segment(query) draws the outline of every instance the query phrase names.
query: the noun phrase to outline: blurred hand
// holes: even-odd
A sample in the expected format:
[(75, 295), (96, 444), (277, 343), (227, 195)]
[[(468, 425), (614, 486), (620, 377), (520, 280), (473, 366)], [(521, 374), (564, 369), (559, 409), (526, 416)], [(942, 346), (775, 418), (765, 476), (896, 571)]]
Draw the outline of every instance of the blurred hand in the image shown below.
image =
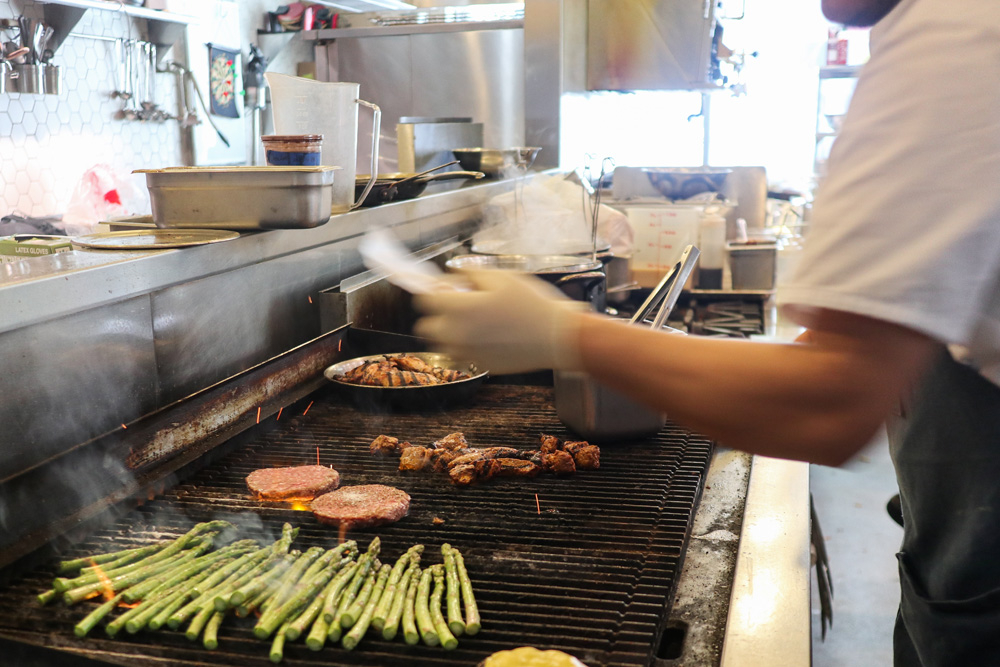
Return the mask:
[(496, 374), (514, 373), (545, 369), (575, 370), (581, 368), (579, 337), (579, 320), (589, 309), (585, 303), (570, 300), (553, 286), (535, 277), (502, 270), (468, 272), (468, 278), (478, 290), (466, 292), (441, 292), (416, 296), (413, 304), (427, 316), (416, 322), (415, 333), (431, 340), (434, 347), (456, 358), (473, 361), (481, 368)]

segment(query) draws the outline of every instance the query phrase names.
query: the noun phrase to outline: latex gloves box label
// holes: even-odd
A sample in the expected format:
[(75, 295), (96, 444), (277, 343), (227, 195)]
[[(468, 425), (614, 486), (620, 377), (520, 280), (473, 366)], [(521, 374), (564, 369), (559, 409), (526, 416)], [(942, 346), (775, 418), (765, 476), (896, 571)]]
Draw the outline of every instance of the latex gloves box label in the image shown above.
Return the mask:
[(0, 237), (0, 263), (11, 263), (34, 257), (44, 256), (72, 250), (70, 238), (63, 236), (55, 236), (20, 234), (11, 236)]

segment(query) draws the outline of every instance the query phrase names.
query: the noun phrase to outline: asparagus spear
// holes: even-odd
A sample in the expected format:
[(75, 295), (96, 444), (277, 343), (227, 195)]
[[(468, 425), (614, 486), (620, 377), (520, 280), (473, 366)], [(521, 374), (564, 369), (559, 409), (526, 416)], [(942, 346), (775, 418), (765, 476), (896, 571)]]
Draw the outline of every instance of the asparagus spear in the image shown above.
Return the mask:
[[(155, 594), (191, 577), (195, 574), (217, 562), (232, 558), (243, 553), (248, 548), (257, 544), (251, 540), (246, 540), (231, 545), (225, 548), (199, 558), (195, 557), (191, 562), (184, 563), (179, 561), (176, 567), (161, 574), (156, 577), (152, 577), (135, 586), (130, 587), (125, 593), (125, 602), (133, 602)], [(197, 555), (197, 549), (187, 553)]]
[(424, 549), (423, 545), (415, 545), (402, 555), (397, 561), (393, 567), (386, 586), (386, 591), (380, 600), (370, 624), (377, 630), (381, 631), (384, 627), (386, 618), (389, 614), (399, 582), (415, 554), (419, 556)]
[(447, 589), (447, 604), (448, 626), (452, 634), (456, 637), (461, 636), (465, 629), (465, 624), (462, 618), (461, 598), (459, 577), (451, 544), (444, 543), (441, 548), (443, 558)]
[[(186, 605), (172, 613), (166, 621), (172, 629), (176, 629), (182, 623), (193, 616), (201, 612), (204, 607), (209, 606), (215, 607), (215, 600), (216, 594), (220, 589), (227, 588), (231, 582), (244, 575), (240, 575), (241, 569), (235, 572), (230, 574), (228, 578), (220, 583), (214, 588), (193, 599)], [(251, 572), (255, 573), (259, 570), (253, 569), (251, 565)]]
[(381, 570), (381, 567), (373, 567), (369, 572), (361, 589), (355, 598), (347, 608), (341, 615), (341, 624), (342, 628), (349, 628), (353, 626), (361, 615), (370, 598), (374, 590), (378, 574)]
[(275, 556), (270, 555), (270, 547), (250, 555), (248, 559), (226, 578), (212, 586), (207, 581), (194, 590), (202, 590), (206, 593), (211, 592), (213, 603), (217, 611), (225, 611), (230, 608), (229, 599), (235, 590), (246, 583), (260, 572), (264, 571), (273, 564)]
[(266, 639), (281, 625), (288, 621), (289, 628), (296, 613), (308, 605), (310, 601), (317, 597), (331, 579), (332, 574), (329, 570), (317, 574), (308, 582), (301, 583), (285, 602), (279, 606), (274, 606), (262, 615), (254, 629), (254, 634), (260, 639)]
[(414, 645), (418, 643), (420, 638), (416, 625), (415, 616), (415, 604), (417, 591), (422, 575), (421, 571), (419, 567), (415, 567), (406, 591), (404, 602), (402, 617), (402, 626), (404, 634), (404, 639), (407, 644)]
[[(332, 620), (336, 617), (336, 612), (340, 598), (353, 580), (354, 575), (360, 564), (352, 563), (338, 573), (331, 583), (331, 588), (326, 592), (323, 601), (323, 608), (314, 622), (306, 641), (310, 650), (319, 651), (325, 644)], [(330, 620), (327, 620), (328, 609)]]
[(96, 624), (116, 607), (122, 598), (121, 594), (118, 594), (95, 609), (82, 620), (74, 627), (74, 633), (77, 637), (81, 638), (85, 637)]
[(213, 615), (218, 613), (212, 604), (203, 604), (199, 609), (192, 619), (185, 631), (185, 636), (189, 641), (193, 641), (197, 640), (205, 626)]
[(463, 556), (459, 550), (453, 548), (452, 553), (456, 566), (460, 582), (461, 591), (465, 609), (465, 633), (471, 636), (477, 634), (481, 628), (481, 621), (478, 607), (473, 592), (472, 586), (465, 565)]
[(441, 608), (446, 587), (445, 578), (445, 567), (442, 563), (429, 568), (433, 571), (434, 585), (433, 592), (430, 597), (429, 606), (430, 616), (441, 645), (447, 650), (451, 650), (457, 647), (458, 642), (445, 621)]
[(285, 523), (282, 529), (282, 533), (279, 539), (273, 544), (273, 552), (277, 555), (286, 554), (289, 552), (290, 546), (293, 540), (297, 535), (300, 530), (296, 527), (292, 527), (290, 523)]
[(183, 622), (198, 612), (203, 603), (213, 599), (218, 591), (243, 575), (243, 573), (252, 571), (258, 566), (259, 561), (255, 559), (255, 554), (251, 554), (249, 558), (240, 565), (239, 560), (226, 565), (220, 570), (212, 572), (191, 582), (190, 588), (183, 591), (162, 609), (149, 623), (150, 627), (155, 630), (165, 624), (169, 624), (172, 629), (176, 629)]
[[(286, 633), (288, 639), (294, 641), (305, 632), (306, 628), (312, 626), (320, 615), (324, 604), (331, 591), (336, 587), (340, 577), (340, 567), (349, 563), (349, 559), (342, 559), (341, 564), (335, 570), (331, 570), (332, 575), (326, 585), (304, 610), (290, 623)], [(326, 632), (324, 631), (324, 642)]]
[(106, 570), (102, 568), (99, 572), (95, 570), (73, 579), (56, 578), (53, 583), (53, 587), (60, 592), (84, 587), (88, 585), (96, 584), (100, 589), (104, 578), (114, 578), (155, 565), (171, 559), (188, 546), (193, 544), (197, 547), (204, 545), (205, 541), (209, 541), (216, 533), (205, 535), (195, 533), (193, 528), (190, 532), (168, 544), (165, 548), (161, 549), (142, 559), (114, 570)]
[(420, 635), (426, 645), (431, 646), (437, 646), (440, 641), (430, 615), (429, 603), (431, 583), (433, 576), (433, 567), (429, 567), (422, 572), (416, 593), (415, 608), (415, 618)]
[(336, 614), (336, 613), (341, 596), (345, 589), (348, 588), (353, 579), (358, 568), (366, 558), (362, 556), (359, 562), (349, 564), (342, 570), (338, 574), (334, 581), (334, 587), (327, 593), (322, 610), (321, 616), (328, 625)]
[(276, 664), (281, 662), (283, 658), (283, 652), (286, 636), (286, 632), (288, 623), (286, 622), (275, 635), (269, 654), (269, 659)]
[(359, 617), (348, 633), (343, 636), (342, 645), (346, 650), (352, 650), (362, 640), (370, 625), (377, 605), (383, 596), (392, 568), (387, 564), (380, 567), (372, 594)]
[(295, 560), (295, 555), (287, 554), (261, 576), (252, 578), (232, 593), (228, 603), (232, 606), (237, 606), (265, 591), (285, 573)]
[(101, 581), (65, 591), (63, 595), (63, 599), (67, 605), (71, 605), (109, 588), (114, 592), (121, 591), (137, 583), (173, 567), (179, 559), (185, 557), (179, 553), (165, 560), (110, 579), (106, 582)]
[(210, 568), (192, 578), (185, 586), (180, 586), (163, 601), (160, 609), (149, 621), (147, 625), (153, 630), (157, 630), (169, 621), (170, 616), (184, 605), (190, 597), (194, 595), (192, 591), (202, 582), (214, 575), (218, 571)]
[(264, 612), (273, 607), (279, 606), (287, 600), (295, 586), (304, 578), (304, 574), (318, 558), (324, 554), (324, 549), (320, 547), (312, 547), (299, 557), (295, 563), (282, 577), (275, 585), (272, 595), (262, 602), (260, 609)]
[(118, 552), (115, 552), (121, 556), (110, 560), (104, 559), (99, 560), (95, 557), (77, 560), (86, 560), (85, 566), (78, 566), (78, 576), (91, 574), (100, 569), (105, 572), (123, 567), (153, 554), (170, 544), (170, 540), (154, 544)]
[[(154, 617), (173, 602), (178, 591), (177, 587), (186, 590), (191, 584), (191, 579), (196, 576), (199, 572), (183, 572), (176, 575), (179, 577), (184, 574), (189, 574), (183, 579), (177, 579), (170, 587), (154, 592), (149, 598), (140, 605), (141, 611), (137, 607), (135, 616), (126, 622), (125, 628), (130, 634), (134, 634), (151, 622)], [(225, 560), (210, 564), (205, 572), (207, 577), (209, 573), (224, 566)]]
[[(377, 561), (377, 556), (380, 549), (380, 539), (376, 536), (369, 545), (367, 552), (360, 557), (351, 582), (340, 597), (336, 612), (328, 620), (329, 625), (328, 636), (329, 641), (338, 641), (341, 637), (343, 625), (342, 617), (353, 603), (368, 577), (369, 572)], [(328, 611), (324, 608), (324, 618)]]
[(53, 588), (38, 595), (37, 598), (38, 602), (42, 605), (46, 605), (60, 596), (59, 592)]
[(120, 551), (83, 557), (71, 560), (61, 561), (58, 565), (58, 573), (63, 574), (71, 573), (94, 564), (107, 564), (117, 560), (140, 554), (143, 556), (151, 554), (170, 543), (166, 541), (157, 544), (144, 547), (131, 548)]
[(215, 611), (207, 623), (205, 627), (203, 638), (203, 644), (206, 649), (211, 650), (215, 650), (218, 646), (218, 630), (225, 615), (224, 611)]
[[(400, 581), (394, 594), (389, 614), (385, 620), (382, 632), (383, 637), (387, 640), (394, 639), (398, 631), (400, 621), (402, 616), (409, 584), (414, 574), (419, 568), (415, 563), (411, 563)], [(385, 596), (389, 594), (387, 589)]]

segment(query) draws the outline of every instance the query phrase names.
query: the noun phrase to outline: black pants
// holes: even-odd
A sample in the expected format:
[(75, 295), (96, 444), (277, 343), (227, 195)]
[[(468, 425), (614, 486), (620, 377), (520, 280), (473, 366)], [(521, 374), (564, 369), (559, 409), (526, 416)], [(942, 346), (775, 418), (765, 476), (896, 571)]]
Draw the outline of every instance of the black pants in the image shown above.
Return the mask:
[(895, 667), (937, 667), (1000, 666), (1000, 389), (942, 351), (896, 428), (890, 428), (890, 445), (899, 483), (904, 521), (904, 538), (898, 558), (901, 587), (901, 601), (894, 634)]

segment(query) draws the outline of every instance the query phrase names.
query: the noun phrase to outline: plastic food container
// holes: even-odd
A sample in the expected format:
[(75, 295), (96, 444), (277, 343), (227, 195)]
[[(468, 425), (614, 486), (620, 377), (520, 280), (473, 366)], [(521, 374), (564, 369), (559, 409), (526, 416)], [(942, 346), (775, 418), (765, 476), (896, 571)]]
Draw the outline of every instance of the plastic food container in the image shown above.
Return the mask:
[(777, 244), (772, 241), (749, 241), (747, 242), (731, 242), (727, 243), (733, 290), (773, 290), (775, 286), (777, 251)]
[(262, 137), (266, 163), (271, 166), (317, 166), (321, 164), (321, 153), (323, 138), (323, 134), (309, 134), (305, 135), (271, 135)]
[(153, 220), (159, 228), (223, 229), (236, 231), (313, 228), (326, 223), (331, 217), (334, 174), (337, 167), (322, 166), (310, 167), (177, 167), (154, 170), (138, 170), (134, 173), (144, 173), (150, 195)]

